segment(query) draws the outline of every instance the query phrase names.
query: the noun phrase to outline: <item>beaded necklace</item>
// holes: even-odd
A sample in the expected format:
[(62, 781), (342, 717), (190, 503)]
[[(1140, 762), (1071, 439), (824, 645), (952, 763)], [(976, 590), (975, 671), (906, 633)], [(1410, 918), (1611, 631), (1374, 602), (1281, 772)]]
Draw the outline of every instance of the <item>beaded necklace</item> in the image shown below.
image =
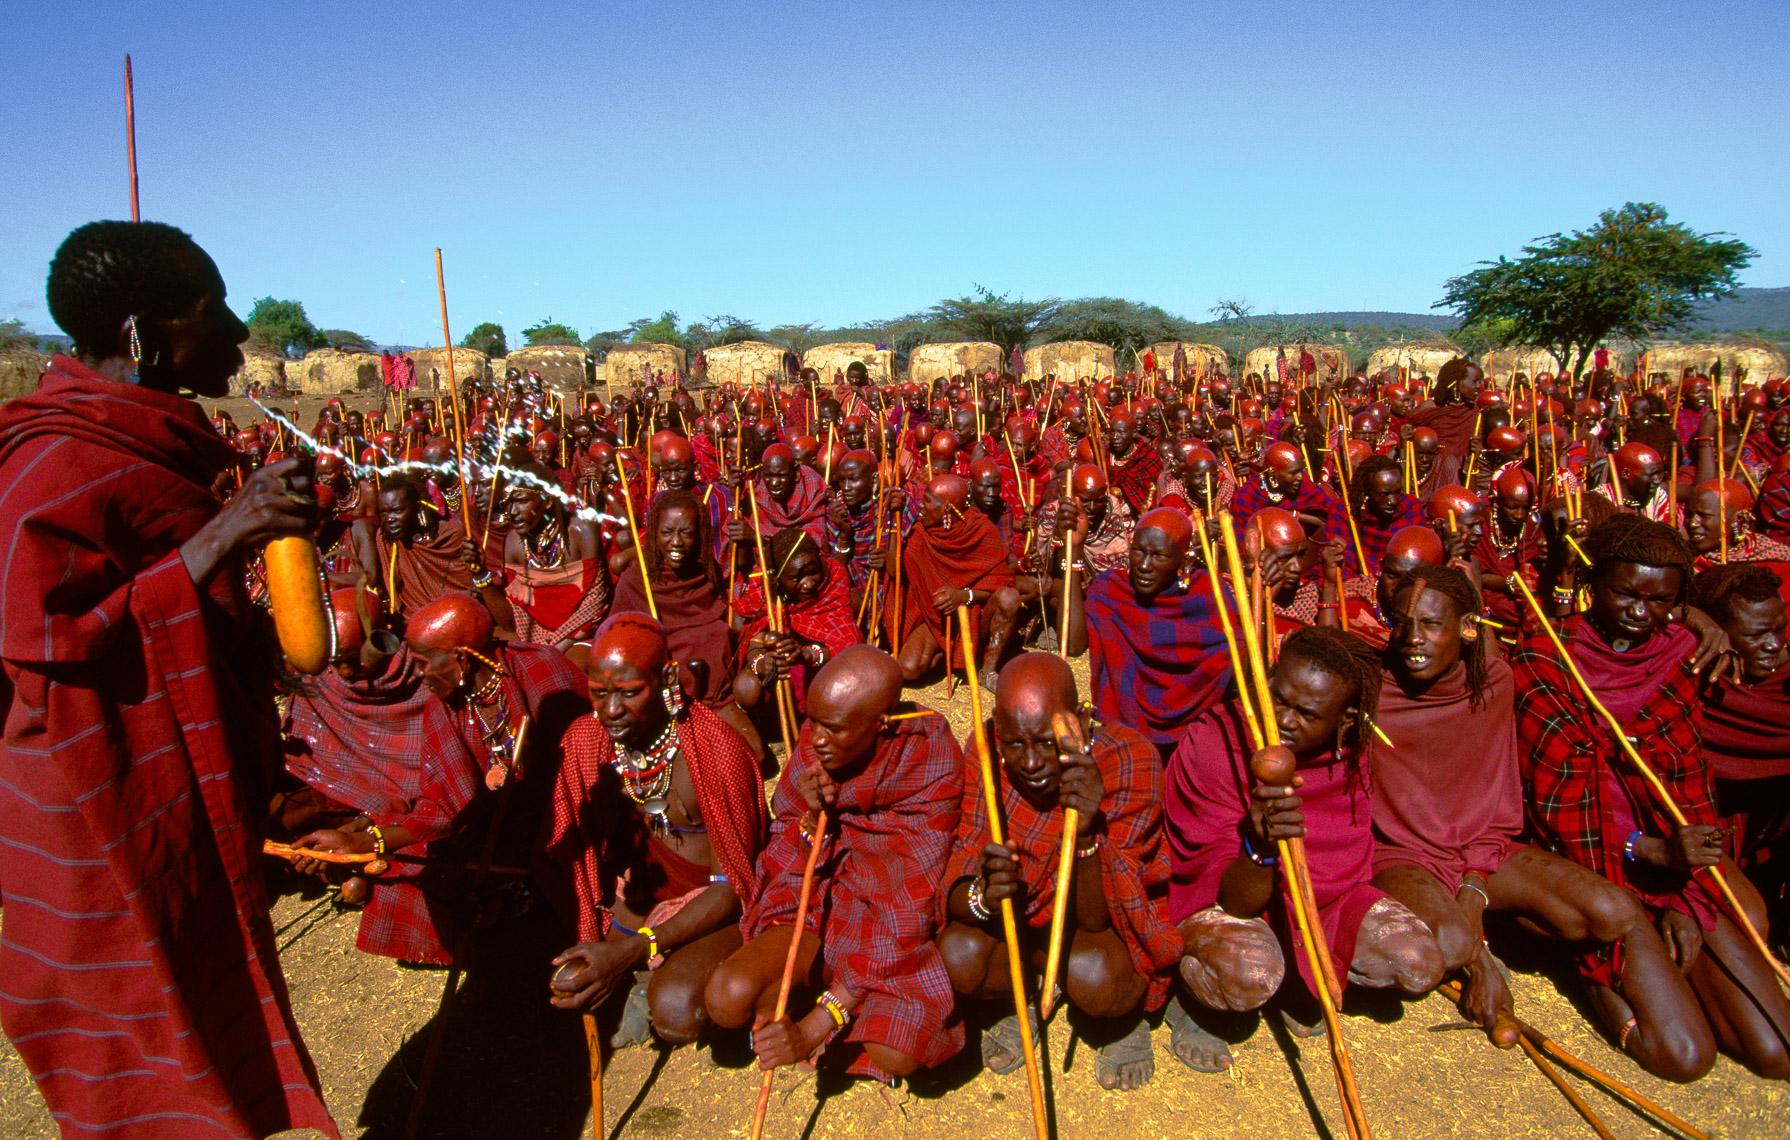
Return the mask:
[(549, 520), (535, 536), (523, 536), (529, 565), (538, 569), (548, 569), (558, 566), (563, 558), (563, 532), (557, 521)]
[(646, 812), (651, 830), (662, 839), (672, 830), (667, 813), (667, 799), (671, 788), (673, 768), (681, 749), (676, 734), (676, 722), (669, 720), (655, 742), (644, 751), (638, 751), (617, 743), (613, 767), (622, 781), (624, 792)]

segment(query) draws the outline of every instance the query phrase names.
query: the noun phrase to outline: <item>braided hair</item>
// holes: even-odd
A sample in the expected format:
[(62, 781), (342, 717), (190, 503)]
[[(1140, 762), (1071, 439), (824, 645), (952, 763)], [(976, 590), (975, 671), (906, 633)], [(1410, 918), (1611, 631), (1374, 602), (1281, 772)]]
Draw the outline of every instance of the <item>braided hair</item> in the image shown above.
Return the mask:
[(656, 539), (662, 518), (668, 511), (681, 508), (689, 511), (696, 521), (696, 552), (703, 576), (718, 595), (724, 590), (721, 572), (713, 553), (713, 542), (710, 516), (700, 499), (689, 490), (665, 490), (653, 500), (640, 534), (648, 573), (657, 580), (662, 567), (662, 560)]
[(770, 565), (766, 569), (765, 582), (778, 584), (778, 594), (782, 594), (780, 579), (783, 570), (804, 545), (818, 556), (820, 552), (819, 544), (809, 532), (799, 527), (790, 527), (775, 534), (769, 539), (766, 557)]
[(1694, 571), (1694, 555), (1688, 543), (1674, 528), (1640, 515), (1623, 512), (1614, 514), (1591, 529), (1584, 544), (1585, 552), (1592, 562), (1591, 580), (1598, 583), (1620, 562), (1659, 568), (1677, 568), (1680, 572), (1680, 582), (1676, 602), (1684, 601), (1689, 591)]
[(1280, 649), (1280, 660), (1284, 663), (1289, 656), (1296, 656), (1352, 686), (1355, 692), (1346, 700), (1358, 710), (1358, 716), (1339, 740), (1339, 751), (1347, 753), (1351, 766), (1361, 751), (1362, 737), (1377, 711), (1381, 681), (1381, 661), (1379, 653), (1356, 635), (1327, 626), (1312, 626), (1299, 628), (1287, 636)]
[(1698, 574), (1692, 584), (1691, 603), (1720, 624), (1733, 620), (1736, 605), (1767, 601), (1779, 593), (1779, 578), (1767, 566), (1757, 563), (1731, 563), (1713, 567)]
[(1371, 477), (1380, 471), (1391, 470), (1403, 474), (1399, 463), (1384, 455), (1373, 454), (1354, 465), (1348, 479), (1351, 510), (1358, 515), (1364, 511)]
[[(1458, 567), (1417, 564), (1400, 582), (1394, 592), (1393, 610), (1395, 615), (1405, 612), (1397, 599), (1418, 587), (1433, 591), (1451, 600), (1458, 618), (1478, 613), (1482, 604), (1469, 576)], [(1470, 697), (1470, 706), (1476, 710), (1484, 705), (1484, 692), (1489, 678), (1485, 637), (1481, 636), (1470, 642), (1462, 642), (1461, 658), (1465, 665)], [(1386, 654), (1388, 660), (1394, 652), (1389, 644)], [(1400, 618), (1394, 616), (1395, 625)]]

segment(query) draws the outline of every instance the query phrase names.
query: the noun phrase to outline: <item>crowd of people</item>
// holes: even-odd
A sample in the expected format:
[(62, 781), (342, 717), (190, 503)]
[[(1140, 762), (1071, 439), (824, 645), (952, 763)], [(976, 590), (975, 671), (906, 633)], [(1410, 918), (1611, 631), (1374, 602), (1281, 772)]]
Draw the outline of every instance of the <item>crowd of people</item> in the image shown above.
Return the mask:
[[(1790, 1079), (1790, 1009), (1767, 954), (1786, 941), (1790, 819), (1790, 383), (1778, 377), (1581, 374), (1492, 376), (1462, 357), (1427, 375), (1317, 377), (1307, 353), (1250, 376), (1145, 354), (1106, 375), (926, 375), (877, 385), (864, 367), (756, 378), (655, 376), (625, 391), (558, 390), (514, 372), (361, 412), (333, 399), (311, 423), (273, 412), (240, 425), (184, 396), (223, 397), (244, 337), (211, 258), (173, 227), (98, 222), (72, 233), (49, 270), (49, 309), (74, 342), (31, 394), (0, 408), (0, 532), (8, 547), (0, 622), (8, 708), (0, 768), (0, 1019), (65, 1133), (160, 1136), (333, 1128), (287, 997), (268, 918), (270, 872), (321, 877), (359, 914), (358, 948), (408, 963), (464, 967), (523, 915), (552, 914), (564, 949), (540, 965), (542, 1002), (598, 1016), (610, 1048), (747, 1038), (762, 1068), (808, 1063), (895, 1082), (975, 1048), (996, 1074), (1025, 1065), (1025, 1018), (1062, 1004), (1096, 1048), (1099, 1085), (1129, 1091), (1158, 1075), (1150, 1031), (1166, 1021), (1174, 1059), (1202, 1073), (1231, 1063), (1203, 1012), (1269, 1009), (1309, 1037), (1322, 976), (1415, 996), (1457, 980), (1464, 1016), (1490, 1030), (1514, 1010), (1500, 940), (1553, 942), (1612, 1045), (1664, 1080), (1695, 1081), (1725, 1052), (1767, 1079)], [(316, 544), (333, 638), (323, 672), (296, 674), (274, 640), (265, 543), (297, 534)], [(1296, 774), (1263, 781), (1241, 654), (1245, 623), (1270, 663), (1263, 702)], [(963, 739), (906, 691), (944, 678), (987, 694), (987, 719)], [(1299, 838), (1328, 964), (1305, 955), (1281, 843)], [(1044, 977), (1055, 912), (1064, 913), (1060, 976)], [(1015, 993), (1009, 930), (1029, 980)]]

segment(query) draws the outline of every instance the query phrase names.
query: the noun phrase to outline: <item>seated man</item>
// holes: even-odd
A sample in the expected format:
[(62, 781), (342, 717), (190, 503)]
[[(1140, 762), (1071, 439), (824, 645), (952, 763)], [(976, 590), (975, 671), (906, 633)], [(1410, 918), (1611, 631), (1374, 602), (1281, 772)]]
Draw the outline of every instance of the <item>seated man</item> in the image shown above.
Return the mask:
[(1642, 515), (1654, 521), (1670, 521), (1670, 498), (1666, 482), (1668, 475), (1665, 462), (1658, 451), (1644, 443), (1631, 440), (1616, 450), (1611, 459), (1616, 479), (1614, 486), (1607, 480), (1597, 484), (1593, 490), (1623, 510)]
[[(1166, 760), (1188, 725), (1221, 700), (1231, 681), (1230, 657), (1213, 598), (1213, 577), (1205, 570), (1187, 563), (1192, 528), (1187, 516), (1172, 507), (1159, 507), (1145, 515), (1132, 535), (1129, 566), (1100, 573), (1086, 592), (1085, 615), (1072, 588), (1068, 646), (1071, 656), (1092, 650), (1090, 691), (1095, 710), (1105, 723), (1131, 726), (1161, 750)], [(1235, 613), (1235, 598), (1225, 603)]]
[[(1001, 669), (989, 731), (999, 758), (1000, 815), (1007, 827), (1006, 845), (993, 845), (977, 756), (966, 756), (964, 805), (939, 899), (941, 929), (937, 944), (958, 995), (979, 999), (999, 998), (1012, 1009), (1009, 964), (997, 904), (1009, 898), (1022, 920), (1019, 934), (1035, 970), (1045, 965), (1055, 897), (1059, 848), (1064, 841), (1075, 844), (1073, 896), (1066, 913), (1062, 951), (1066, 965), (1065, 998), (1076, 1010), (1104, 1026), (1096, 1077), (1102, 1088), (1130, 1091), (1149, 1081), (1155, 1070), (1146, 1014), (1162, 1007), (1181, 948), (1180, 934), (1167, 916), (1168, 865), (1161, 843), (1162, 774), (1153, 746), (1123, 724), (1097, 724), (1078, 708), (1076, 685), (1067, 663), (1053, 654), (1028, 653)], [(983, 1033), (982, 1052), (989, 1069), (1003, 1075), (1024, 1063), (1016, 1014), (1010, 1014)], [(1073, 717), (1083, 751), (1066, 751), (1052, 729), (1055, 714)], [(1065, 837), (1059, 805), (1079, 812), (1078, 832)]]
[(1779, 578), (1758, 565), (1736, 564), (1699, 572), (1693, 584), (1693, 603), (1721, 625), (1742, 662), (1740, 679), (1722, 678), (1702, 688), (1703, 750), (1714, 779), (1717, 810), (1725, 825), (1734, 828), (1730, 849), (1766, 901), (1771, 933), (1779, 946), (1790, 933), (1790, 914), (1784, 893), (1790, 878), (1790, 653), (1786, 649), (1786, 616)]
[[(793, 528), (807, 529), (819, 541), (826, 539), (828, 496), (821, 474), (798, 463), (790, 446), (774, 443), (764, 448), (759, 467), (759, 477), (751, 481), (748, 493), (756, 497), (759, 523), (766, 534)], [(726, 533), (737, 549), (750, 551), (753, 546), (751, 508), (748, 504), (738, 516), (727, 523)]]
[(1074, 466), (1066, 480), (1058, 484), (1061, 494), (1039, 504), (1035, 563), (1042, 573), (1057, 574), (1056, 590), (1060, 593), (1060, 576), (1064, 560), (1063, 535), (1078, 530), (1075, 558), (1094, 573), (1125, 566), (1128, 558), (1129, 542), (1135, 516), (1120, 496), (1109, 491), (1106, 477), (1093, 462)]
[(1108, 418), (1107, 434), (1109, 479), (1114, 489), (1124, 501), (1134, 517), (1143, 513), (1155, 505), (1154, 498), (1158, 476), (1162, 473), (1162, 463), (1153, 446), (1140, 439), (1137, 418), (1129, 410), (1119, 409), (1112, 412)]
[(903, 554), (903, 603), (900, 613), (892, 607), (887, 611), (890, 637), (901, 646), (900, 663), (904, 679), (912, 682), (942, 662), (947, 671), (961, 670), (965, 661), (975, 661), (977, 647), (955, 644), (949, 657), (943, 647), (959, 640), (955, 610), (969, 605), (978, 639), (987, 639), (981, 674), (991, 676), (1014, 628), (1020, 600), (1013, 586), (1014, 574), (997, 531), (984, 514), (968, 508), (969, 484), (959, 476), (949, 473), (933, 477), (922, 496), (918, 524), (908, 538)]
[(1511, 994), (1484, 941), (1486, 913), (1512, 914), (1526, 927), (1562, 941), (1604, 944), (1618, 942), (1647, 921), (1634, 897), (1589, 870), (1521, 840), (1524, 823), (1511, 669), (1501, 660), (1489, 657), (1477, 617), (1477, 598), (1468, 575), (1457, 567), (1413, 566), (1395, 588), (1391, 609), (1395, 616), (1375, 722), (1386, 740), (1371, 744), (1372, 800), (1375, 841), (1374, 885), (1406, 904), (1432, 929), (1449, 970), (1465, 970), (1463, 1010), (1487, 1029), (1512, 1009)]
[(1350, 540), (1342, 500), (1328, 487), (1307, 477), (1304, 455), (1296, 445), (1282, 441), (1265, 448), (1261, 473), (1241, 484), (1233, 497), (1231, 509), (1240, 529), (1246, 527), (1257, 512), (1275, 506), (1297, 516), (1310, 533), (1318, 536), (1320, 546), (1333, 539)]
[(825, 663), (845, 648), (864, 641), (855, 621), (846, 572), (835, 560), (823, 558), (819, 547), (806, 530), (792, 529), (775, 534), (767, 545), (767, 560), (778, 570), (771, 579), (780, 629), (773, 631), (762, 585), (757, 579), (734, 603), (735, 616), (741, 622), (736, 695), (743, 709), (760, 710), (771, 685), (780, 679), (788, 681), (797, 714), (805, 710), (808, 681)]
[[(834, 470), (832, 495), (828, 511), (828, 532), (832, 557), (847, 570), (852, 596), (861, 596), (869, 583), (872, 569), (885, 569), (882, 553), (900, 519), (900, 512), (896, 505), (877, 495), (879, 471), (875, 457), (867, 450), (848, 450)], [(884, 512), (879, 520), (879, 506)]]
[[(1349, 481), (1350, 503), (1357, 527), (1345, 551), (1344, 568), (1352, 576), (1372, 577), (1377, 575), (1392, 534), (1406, 526), (1421, 524), (1424, 520), (1423, 508), (1415, 496), (1403, 493), (1403, 472), (1397, 463), (1385, 456), (1373, 455), (1356, 465)], [(1354, 539), (1357, 534), (1367, 563), (1365, 568), (1360, 566)]]
[[(587, 671), (594, 716), (581, 718), (565, 733), (545, 852), (569, 881), (577, 944), (557, 956), (553, 965), (575, 964), (575, 971), (552, 982), (552, 1003), (559, 1008), (593, 1012), (619, 989), (630, 995), (613, 1047), (645, 1042), (649, 1032), (675, 1045), (697, 1041), (709, 1026), (703, 991), (717, 966), (742, 945), (738, 921), (744, 902), (757, 897), (757, 861), (769, 827), (755, 758), (740, 735), (686, 693), (657, 621), (632, 612), (609, 618), (593, 641)], [(635, 982), (641, 970), (650, 971), (650, 982)]]
[[(1667, 526), (1633, 514), (1616, 514), (1597, 525), (1582, 544), (1591, 560), (1589, 610), (1563, 621), (1561, 633), (1586, 682), (1663, 784), (1688, 823), (1678, 826), (1612, 740), (1610, 727), (1560, 660), (1544, 630), (1525, 636), (1513, 656), (1519, 737), (1530, 817), (1543, 839), (1567, 858), (1634, 892), (1652, 920), (1636, 926), (1621, 942), (1600, 948), (1580, 961), (1595, 1011), (1623, 1050), (1657, 1077), (1692, 1081), (1713, 1066), (1717, 1047), (1731, 1051), (1758, 1073), (1779, 1079), (1790, 1077), (1790, 1009), (1770, 968), (1735, 925), (1713, 884), (1693, 872), (1723, 861), (1712, 782), (1701, 750), (1702, 719), (1692, 658), (1697, 637), (1668, 619), (1688, 594), (1691, 554), (1683, 539)], [(1764, 905), (1730, 861), (1725, 878), (1748, 906), (1754, 926), (1764, 923)]]
[[(865, 645), (844, 650), (820, 671), (809, 695), (809, 724), (775, 792), (770, 841), (759, 861), (761, 893), (747, 905), (740, 927), (747, 943), (715, 972), (706, 990), (707, 1011), (718, 1026), (753, 1029), (753, 1048), (765, 1070), (822, 1055), (828, 1065), (890, 1081), (948, 1060), (963, 1048), (965, 1032), (955, 1018), (951, 980), (932, 940), (937, 894), (959, 818), (964, 790), (964, 758), (942, 715), (888, 719), (901, 710), (901, 669), (889, 655)], [(790, 941), (799, 937), (791, 1011), (808, 1011), (772, 1021)], [(811, 841), (826, 845), (815, 867), (805, 928), (796, 933), (793, 922)], [(824, 834), (809, 835), (823, 810), (829, 824)]]
[[(1339, 980), (1352, 984), (1423, 994), (1440, 982), (1445, 965), (1432, 933), (1419, 917), (1371, 883), (1375, 848), (1362, 750), (1379, 691), (1378, 656), (1357, 638), (1326, 628), (1308, 628), (1287, 637), (1269, 684), (1283, 746), (1293, 754), (1299, 774), (1296, 786), (1262, 786), (1251, 773), (1252, 749), (1240, 705), (1233, 699), (1205, 714), (1190, 728), (1169, 764), (1167, 816), (1172, 868), (1170, 910), (1186, 941), (1180, 976), (1196, 1000), (1213, 1009), (1244, 1011), (1262, 1007), (1283, 989), (1289, 956), (1300, 939), (1276, 841), (1303, 836), (1322, 933)], [(1318, 976), (1300, 944), (1296, 962), (1306, 990), (1315, 995)]]
[(1709, 480), (1695, 487), (1685, 500), (1683, 522), (1684, 532), (1696, 557), (1696, 569), (1701, 571), (1720, 564), (1749, 563), (1761, 565), (1779, 578), (1781, 594), (1790, 599), (1790, 545), (1757, 533), (1753, 527), (1754, 496), (1744, 483), (1732, 479)]
[(462, 556), (466, 535), (458, 518), (438, 516), (416, 477), (407, 473), (381, 476), (373, 516), (355, 521), (353, 530), (356, 552), (369, 580), (380, 589), (392, 613), (407, 618), (446, 593), (471, 590), (474, 579)]

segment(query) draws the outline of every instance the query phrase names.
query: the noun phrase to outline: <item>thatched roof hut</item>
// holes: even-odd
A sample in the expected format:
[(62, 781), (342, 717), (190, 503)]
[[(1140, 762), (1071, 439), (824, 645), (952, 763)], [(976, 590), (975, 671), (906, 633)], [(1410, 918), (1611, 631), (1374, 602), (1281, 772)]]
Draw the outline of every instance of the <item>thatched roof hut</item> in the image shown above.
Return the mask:
[(289, 387), (295, 387), (303, 395), (335, 395), (381, 389), (382, 381), (379, 355), (365, 352), (347, 352), (329, 348), (311, 351), (301, 360), (284, 362), (285, 383)]
[(1349, 376), (1349, 357), (1346, 348), (1331, 345), (1291, 343), (1258, 347), (1247, 354), (1243, 367), (1243, 375), (1258, 374), (1266, 380), (1277, 376), (1277, 353), (1284, 348), (1289, 382), (1298, 373), (1302, 351), (1311, 353), (1316, 366), (1316, 381), (1324, 383), (1335, 383)]
[(40, 353), (21, 351), (0, 351), (0, 400), (7, 400), (36, 392), (42, 372), (48, 367), (49, 357)]
[(1230, 367), (1228, 353), (1215, 345), (1193, 342), (1165, 341), (1151, 344), (1147, 351), (1154, 355), (1158, 369), (1172, 376), (1174, 358), (1177, 348), (1185, 349), (1187, 370), (1197, 375), (1210, 375), (1216, 372), (1227, 373)]
[(244, 365), (229, 379), (230, 395), (240, 396), (248, 391), (251, 384), (257, 385), (262, 389), (283, 389), (287, 383), (284, 358), (274, 353), (244, 348)]
[(847, 366), (855, 361), (864, 364), (871, 382), (878, 385), (889, 384), (895, 377), (894, 351), (865, 342), (840, 342), (817, 346), (802, 354), (804, 367), (814, 368), (824, 382), (831, 383), (835, 371), (843, 374)]
[(735, 382), (746, 386), (783, 378), (785, 348), (761, 341), (745, 341), (706, 349), (708, 379), (713, 383)]
[(908, 377), (917, 383), (927, 384), (934, 380), (992, 368), (1000, 372), (1006, 365), (1005, 355), (999, 346), (988, 342), (952, 342), (918, 346), (909, 357)]
[[(1531, 378), (1539, 374), (1559, 375), (1563, 368), (1550, 350), (1536, 346), (1512, 346), (1508, 348), (1494, 350), (1486, 355), (1483, 365), (1491, 376), (1501, 384), (1506, 383), (1518, 371)], [(1630, 352), (1609, 348), (1610, 369), (1619, 375), (1626, 375), (1632, 366), (1632, 356)], [(1585, 370), (1588, 375), (1593, 367), (1594, 357), (1588, 355)]]
[(1115, 352), (1111, 346), (1097, 342), (1083, 341), (1066, 341), (1034, 346), (1023, 352), (1026, 376), (1035, 380), (1052, 374), (1063, 380), (1100, 379), (1111, 377), (1115, 371)]
[(537, 371), (548, 386), (563, 390), (582, 386), (587, 382), (592, 354), (581, 346), (555, 345), (539, 345), (512, 349), (504, 360), (506, 370), (513, 368), (525, 373)]
[(1717, 362), (1721, 363), (1724, 390), (1732, 392), (1737, 370), (1744, 369), (1748, 385), (1757, 385), (1769, 379), (1785, 377), (1789, 371), (1784, 354), (1770, 347), (1755, 343), (1717, 342), (1702, 344), (1686, 344), (1650, 341), (1644, 349), (1642, 364), (1647, 375), (1663, 373), (1672, 378), (1680, 377), (1687, 366), (1702, 375), (1712, 376)]
[(662, 371), (669, 377), (674, 372), (687, 374), (685, 350), (676, 346), (658, 343), (637, 343), (610, 347), (597, 379), (607, 385), (625, 386), (636, 381), (643, 381), (651, 374)]
[[(417, 388), (448, 388), (447, 361), (447, 350), (442, 348), (423, 348), (407, 352), (415, 367)], [(456, 379), (462, 382), (475, 379), (482, 380), (491, 376), (487, 354), (471, 348), (455, 347), (453, 351), (453, 366)]]
[(1402, 367), (1409, 376), (1415, 377), (1427, 375), (1433, 378), (1448, 360), (1464, 354), (1458, 346), (1446, 341), (1428, 341), (1383, 346), (1370, 354), (1365, 373), (1371, 377), (1383, 372), (1396, 377)]

